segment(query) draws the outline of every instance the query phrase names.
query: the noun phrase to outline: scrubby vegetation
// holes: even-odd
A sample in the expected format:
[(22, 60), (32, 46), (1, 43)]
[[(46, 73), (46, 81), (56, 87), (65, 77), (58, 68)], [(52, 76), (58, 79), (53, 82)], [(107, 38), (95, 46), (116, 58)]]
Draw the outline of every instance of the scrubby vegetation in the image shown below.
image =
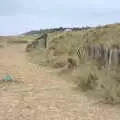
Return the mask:
[(64, 70), (63, 74), (65, 75), (65, 71), (69, 70), (69, 75), (76, 84), (81, 90), (85, 92), (92, 91), (93, 95), (97, 96), (101, 96), (107, 103), (112, 103), (112, 104), (116, 103), (120, 103), (120, 83), (119, 68), (112, 70), (108, 70), (108, 68), (103, 68), (102, 63), (98, 62), (94, 60), (89, 60), (87, 57), (87, 52), (85, 48), (89, 45), (101, 45), (101, 44), (105, 47), (110, 47), (113, 45), (120, 45), (120, 24), (115, 24), (111, 25), (105, 25), (105, 26), (86, 29), (78, 30), (79, 31), (65, 32), (59, 31), (50, 33), (49, 31), (48, 36), (49, 34), (48, 41), (48, 48), (46, 49), (40, 49), (39, 47), (33, 50), (32, 52), (28, 53), (29, 55), (35, 63), (42, 65), (49, 66), (59, 69)]
[(22, 34), (25, 35), (35, 35), (33, 36), (38, 35), (39, 35), (43, 33), (51, 33), (58, 32), (62, 32), (67, 29), (71, 29), (73, 31), (78, 31), (86, 29), (90, 29), (90, 27), (83, 27), (79, 28), (81, 27), (69, 28), (57, 27), (59, 28), (53, 28), (45, 29), (35, 30), (25, 33)]

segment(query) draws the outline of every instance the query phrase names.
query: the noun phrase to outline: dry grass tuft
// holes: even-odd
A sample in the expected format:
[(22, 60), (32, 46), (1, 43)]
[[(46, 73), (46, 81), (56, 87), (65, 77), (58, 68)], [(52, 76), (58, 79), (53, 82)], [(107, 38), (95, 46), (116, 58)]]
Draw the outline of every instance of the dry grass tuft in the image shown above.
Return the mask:
[(96, 88), (97, 86), (97, 82), (98, 78), (95, 74), (91, 73), (87, 74), (89, 75), (83, 76), (79, 76), (77, 81), (76, 82), (79, 88), (83, 91), (92, 90)]

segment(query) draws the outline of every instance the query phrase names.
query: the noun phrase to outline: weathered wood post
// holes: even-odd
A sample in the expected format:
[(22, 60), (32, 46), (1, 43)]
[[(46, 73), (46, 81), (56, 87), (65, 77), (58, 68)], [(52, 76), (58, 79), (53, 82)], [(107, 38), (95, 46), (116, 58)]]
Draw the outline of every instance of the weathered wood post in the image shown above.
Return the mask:
[(111, 50), (107, 47), (106, 49), (105, 47), (105, 66), (108, 67), (109, 63), (110, 51)]
[(35, 40), (36, 41), (38, 41), (37, 45), (38, 45), (43, 48), (47, 48), (47, 37), (48, 37), (47, 33), (44, 33), (44, 34), (40, 36), (40, 37)]
[(48, 36), (46, 32), (44, 35), (45, 44), (45, 48), (47, 48), (47, 38)]

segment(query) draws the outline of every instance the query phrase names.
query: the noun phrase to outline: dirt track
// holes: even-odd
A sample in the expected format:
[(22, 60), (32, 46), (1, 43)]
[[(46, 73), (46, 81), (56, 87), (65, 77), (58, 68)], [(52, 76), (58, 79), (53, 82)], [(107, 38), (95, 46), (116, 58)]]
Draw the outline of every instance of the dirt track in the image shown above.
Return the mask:
[(25, 54), (23, 45), (14, 45), (9, 47), (1, 48), (0, 51), (0, 76), (4, 76), (7, 72), (11, 73), (18, 82), (8, 83), (0, 83), (0, 120), (120, 120), (120, 108), (118, 108), (113, 106), (100, 104), (92, 104), (96, 101), (92, 100), (89, 100), (87, 97), (80, 93), (78, 93), (73, 90), (72, 89), (72, 85), (64, 80), (49, 73), (51, 72), (47, 68), (39, 67), (29, 62), (26, 58), (26, 54)]

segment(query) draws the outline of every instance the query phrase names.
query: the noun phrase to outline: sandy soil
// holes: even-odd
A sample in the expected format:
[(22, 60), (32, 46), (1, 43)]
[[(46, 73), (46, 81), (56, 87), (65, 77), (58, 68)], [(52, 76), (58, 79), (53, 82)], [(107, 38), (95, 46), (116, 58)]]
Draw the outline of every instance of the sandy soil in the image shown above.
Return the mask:
[(120, 108), (116, 106), (113, 106), (101, 104), (94, 104), (95, 101), (91, 99), (88, 99), (84, 94), (77, 92), (72, 89), (75, 86), (59, 77), (52, 74), (51, 75), (51, 70), (46, 68), (40, 67), (31, 63), (28, 61), (26, 53), (24, 51), (24, 45), (13, 45), (8, 47), (2, 48), (0, 50), (0, 77), (2, 77), (8, 73), (9, 73), (13, 76), (16, 81), (16, 82), (5, 83), (1, 82), (0, 83), (0, 120), (120, 120)]

